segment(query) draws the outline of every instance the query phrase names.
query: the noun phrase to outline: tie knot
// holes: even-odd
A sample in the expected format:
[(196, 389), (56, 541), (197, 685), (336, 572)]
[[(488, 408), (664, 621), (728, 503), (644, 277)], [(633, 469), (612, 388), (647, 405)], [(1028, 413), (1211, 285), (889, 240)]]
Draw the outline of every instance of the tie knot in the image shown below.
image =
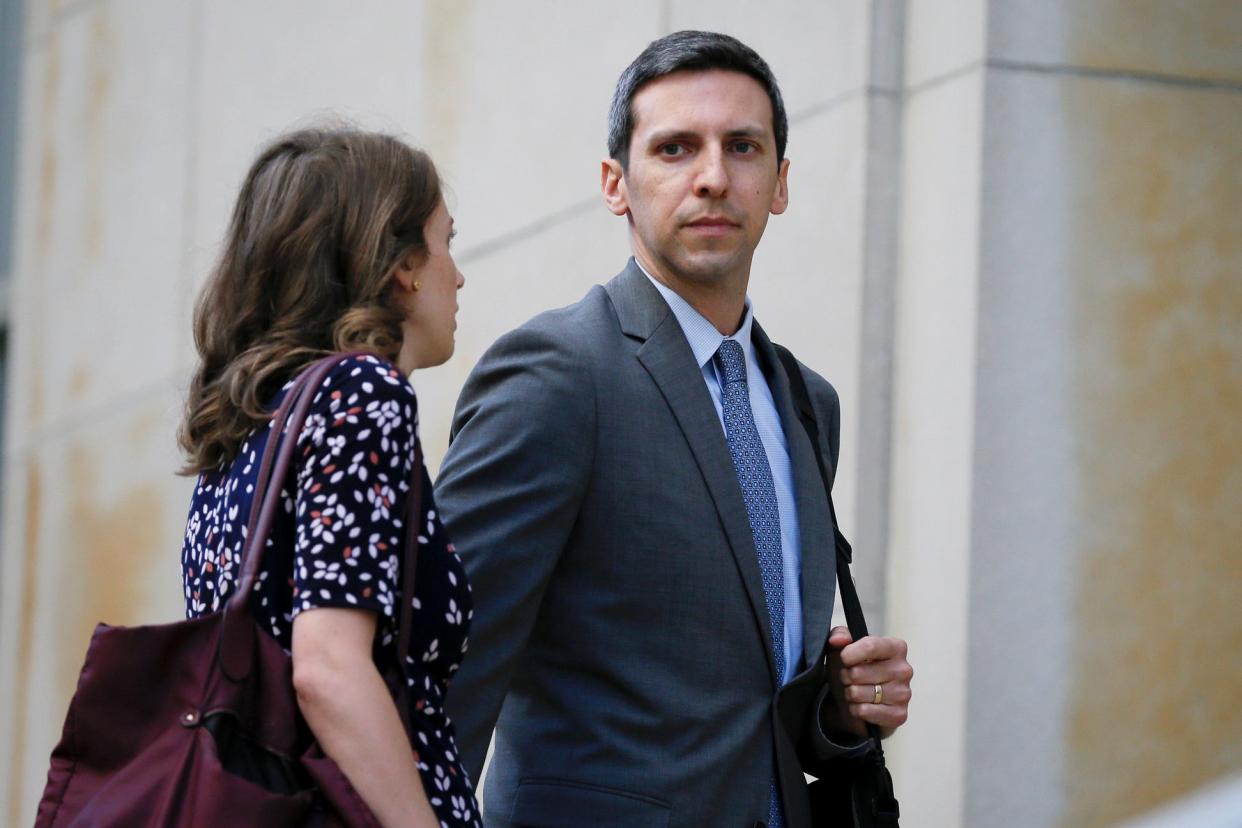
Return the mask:
[(721, 344), (715, 356), (726, 385), (737, 382), (745, 383), (747, 377), (744, 353), (740, 344), (736, 340), (725, 339)]

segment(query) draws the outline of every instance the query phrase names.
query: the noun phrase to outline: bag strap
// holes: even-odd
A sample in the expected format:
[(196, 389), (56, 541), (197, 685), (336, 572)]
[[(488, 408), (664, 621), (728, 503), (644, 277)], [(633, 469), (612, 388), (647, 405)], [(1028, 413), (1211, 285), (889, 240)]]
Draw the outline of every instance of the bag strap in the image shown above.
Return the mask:
[[(328, 357), (316, 361), (298, 375), (272, 418), (269, 434), (257, 476), (242, 554), (242, 572), (230, 604), (240, 607), (253, 587), (266, 554), (266, 544), (281, 497), (282, 484), (286, 476), (302, 430), (317, 389), (342, 358)], [(278, 482), (274, 486), (268, 485), (274, 480)]]
[[(281, 497), (282, 483), (286, 477), (311, 405), (317, 392), (330, 372), (345, 360), (369, 354), (365, 351), (329, 355), (314, 362), (297, 376), (272, 418), (271, 429), (258, 472), (242, 555), (242, 571), (236, 590), (225, 606), (219, 654), (220, 669), (232, 680), (241, 681), (247, 676), (253, 661), (253, 623), (248, 600), (266, 552), (266, 544)], [(409, 732), (408, 712), (404, 700), (408, 684), (406, 658), (412, 626), (413, 602), (422, 488), (422, 461), (421, 446), (416, 439), (414, 461), (406, 506), (406, 560), (401, 563), (403, 572), (398, 644), (398, 660), (402, 681), (397, 689), (400, 715)]]
[[(831, 519), (836, 553), (836, 575), (848, 628), (855, 642), (868, 635), (864, 614), (849, 567), (852, 560), (852, 547), (839, 528), (831, 491), (831, 485), (824, 459), (820, 447), (818, 423), (805, 381), (798, 362), (790, 351), (783, 346), (772, 343), (789, 379), (791, 393), (800, 420), (810, 440), (823, 485)], [(882, 756), (879, 727), (868, 722), (867, 731)], [(823, 653), (829, 647), (825, 641)]]

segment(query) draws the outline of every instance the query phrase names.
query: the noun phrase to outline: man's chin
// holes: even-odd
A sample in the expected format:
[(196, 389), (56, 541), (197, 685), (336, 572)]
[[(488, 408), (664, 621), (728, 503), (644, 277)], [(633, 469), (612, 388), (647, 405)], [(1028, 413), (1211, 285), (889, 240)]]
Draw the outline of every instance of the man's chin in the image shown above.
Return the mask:
[(737, 251), (698, 251), (683, 256), (675, 263), (683, 276), (694, 281), (707, 283), (720, 281), (736, 270), (738, 263)]

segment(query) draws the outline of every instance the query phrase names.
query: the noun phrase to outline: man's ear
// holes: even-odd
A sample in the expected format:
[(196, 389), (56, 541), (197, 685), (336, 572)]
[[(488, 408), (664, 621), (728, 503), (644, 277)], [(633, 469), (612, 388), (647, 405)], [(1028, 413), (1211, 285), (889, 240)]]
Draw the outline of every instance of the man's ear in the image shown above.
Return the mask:
[(624, 171), (619, 161), (608, 157), (601, 162), (601, 191), (606, 205), (611, 212), (618, 216), (626, 216), (629, 210), (627, 186), (624, 177)]
[(778, 179), (769, 211), (774, 215), (780, 215), (787, 209), (789, 198), (787, 179), (790, 163), (790, 159), (786, 158), (781, 161), (778, 171)]

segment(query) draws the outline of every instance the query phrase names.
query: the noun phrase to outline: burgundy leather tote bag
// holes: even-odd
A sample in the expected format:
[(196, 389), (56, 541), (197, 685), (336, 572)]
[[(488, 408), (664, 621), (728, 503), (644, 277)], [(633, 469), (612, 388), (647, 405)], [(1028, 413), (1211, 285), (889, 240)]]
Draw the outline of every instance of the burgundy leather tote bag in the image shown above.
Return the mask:
[[(321, 753), (299, 710), (293, 688), (291, 658), (253, 619), (249, 602), (298, 438), (316, 390), (343, 355), (323, 358), (301, 373), (277, 412), (258, 475), (238, 586), (223, 610), (191, 620), (156, 626), (118, 627), (100, 623), (93, 634), (59, 744), (53, 750), (47, 784), (36, 815), (36, 828), (71, 826), (346, 826), (377, 828), (379, 824), (335, 763)], [(407, 519), (407, 558), (404, 565), (399, 647), (408, 647), (416, 545), (409, 536), (418, 521)], [(409, 733), (404, 676), (385, 675)], [(422, 458), (416, 458), (407, 509), (418, 509)]]

